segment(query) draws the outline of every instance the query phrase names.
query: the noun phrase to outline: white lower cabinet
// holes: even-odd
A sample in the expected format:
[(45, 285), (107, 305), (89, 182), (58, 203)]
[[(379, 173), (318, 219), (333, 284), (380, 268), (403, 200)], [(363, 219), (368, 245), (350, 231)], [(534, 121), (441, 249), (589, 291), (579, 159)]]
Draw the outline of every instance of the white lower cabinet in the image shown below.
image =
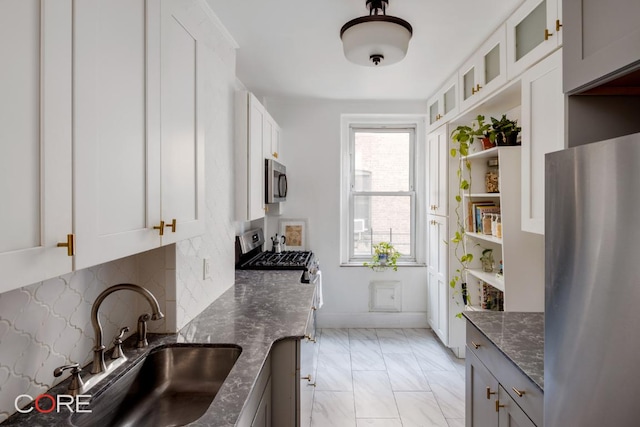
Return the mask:
[(544, 234), (545, 197), (545, 154), (560, 150), (565, 147), (564, 136), (564, 121), (565, 99), (562, 89), (562, 48), (522, 74), (522, 102), (521, 106), (522, 122), (522, 150), (521, 154), (522, 176), (521, 210), (522, 230), (539, 234)]
[(427, 257), (428, 263), (427, 269), (428, 279), (428, 323), (441, 340), (445, 346), (449, 346), (449, 297), (448, 274), (447, 218), (433, 215), (428, 215), (428, 253)]
[(3, 178), (0, 182), (0, 222), (4, 226), (0, 243), (0, 270), (3, 276), (0, 282), (0, 293), (72, 271), (72, 259), (65, 247), (57, 247), (58, 242), (66, 243), (68, 235), (72, 235), (72, 110), (71, 87), (72, 47), (71, 40), (72, 5), (70, 0), (63, 0), (55, 2), (33, 1), (0, 1), (0, 55), (2, 62), (0, 69), (0, 138), (3, 148), (0, 163)]

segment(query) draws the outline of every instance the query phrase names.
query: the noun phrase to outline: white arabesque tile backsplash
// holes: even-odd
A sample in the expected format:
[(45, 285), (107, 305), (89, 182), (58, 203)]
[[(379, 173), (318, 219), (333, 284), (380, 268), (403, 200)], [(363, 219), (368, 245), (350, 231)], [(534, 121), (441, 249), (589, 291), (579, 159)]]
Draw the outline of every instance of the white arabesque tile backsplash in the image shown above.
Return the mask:
[[(94, 340), (90, 317), (92, 303), (103, 289), (118, 283), (136, 283), (138, 278), (136, 256), (78, 271), (8, 292), (0, 294), (0, 423), (14, 412), (14, 398), (20, 394), (28, 394), (35, 397), (63, 379), (53, 378), (53, 370), (57, 367), (71, 362), (88, 363), (91, 359)], [(121, 326), (136, 324), (138, 298), (131, 292), (117, 292), (108, 297), (101, 306), (100, 317), (106, 340), (115, 336)]]

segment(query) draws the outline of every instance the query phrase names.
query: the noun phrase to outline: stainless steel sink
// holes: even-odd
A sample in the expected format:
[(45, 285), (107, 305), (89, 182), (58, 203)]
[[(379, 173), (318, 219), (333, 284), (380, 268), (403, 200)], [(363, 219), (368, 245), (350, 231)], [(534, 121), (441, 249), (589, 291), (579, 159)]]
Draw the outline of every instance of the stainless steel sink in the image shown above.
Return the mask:
[(74, 426), (151, 426), (156, 427), (185, 425), (198, 419), (205, 413), (241, 353), (241, 348), (233, 345), (171, 345), (155, 349), (139, 363), (93, 400), (89, 407), (93, 413), (75, 413), (70, 420)]

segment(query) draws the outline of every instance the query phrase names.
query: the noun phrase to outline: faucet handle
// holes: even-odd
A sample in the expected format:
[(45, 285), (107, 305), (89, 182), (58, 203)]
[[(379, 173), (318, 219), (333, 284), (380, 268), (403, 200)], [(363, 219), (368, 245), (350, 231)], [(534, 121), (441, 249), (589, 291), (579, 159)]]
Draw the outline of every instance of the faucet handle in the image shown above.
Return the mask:
[(53, 373), (54, 376), (57, 377), (61, 376), (65, 370), (71, 370), (71, 380), (68, 389), (68, 395), (76, 396), (81, 393), (84, 386), (84, 384), (80, 375), (81, 369), (78, 363), (70, 363), (72, 364), (62, 366), (55, 369)]
[(146, 337), (147, 333), (147, 326), (146, 322), (151, 320), (151, 315), (147, 313), (143, 313), (145, 314), (140, 315), (138, 319), (137, 328), (138, 339), (137, 344), (137, 348), (144, 348), (148, 346), (148, 342)]
[(126, 327), (121, 328), (119, 334), (115, 337), (113, 342), (114, 344), (114, 348), (111, 357), (112, 361), (119, 358), (123, 358), (126, 360), (122, 347), (123, 339), (125, 333), (129, 332), (129, 326), (124, 326)]

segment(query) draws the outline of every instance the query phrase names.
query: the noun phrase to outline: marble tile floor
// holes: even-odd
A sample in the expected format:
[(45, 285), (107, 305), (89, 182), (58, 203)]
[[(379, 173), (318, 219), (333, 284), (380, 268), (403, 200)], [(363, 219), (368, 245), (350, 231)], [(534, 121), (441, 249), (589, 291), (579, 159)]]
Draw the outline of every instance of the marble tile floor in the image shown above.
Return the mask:
[(312, 427), (464, 427), (465, 364), (463, 359), (458, 359), (444, 346), (430, 329), (323, 329), (318, 332), (319, 342), (315, 392), (312, 410)]

